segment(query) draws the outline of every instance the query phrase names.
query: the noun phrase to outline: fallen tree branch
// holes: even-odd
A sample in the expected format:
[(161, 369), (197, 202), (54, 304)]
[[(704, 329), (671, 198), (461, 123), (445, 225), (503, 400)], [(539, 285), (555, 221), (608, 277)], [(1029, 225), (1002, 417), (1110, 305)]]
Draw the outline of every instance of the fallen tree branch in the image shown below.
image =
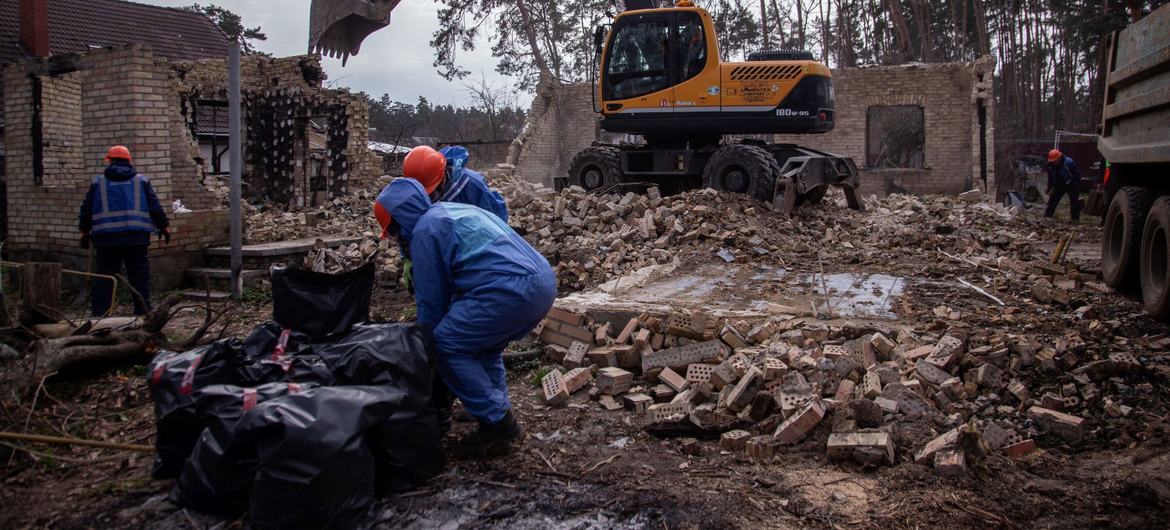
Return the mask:
[(127, 444), (72, 438), (67, 438), (51, 436), (26, 434), (0, 431), (0, 439), (6, 440), (45, 443), (59, 445), (81, 446), (132, 452), (153, 453), (156, 449), (150, 446)]
[(964, 278), (959, 278), (959, 282), (964, 285), (981, 294), (995, 302), (1001, 306), (1007, 305), (1000, 299), (991, 294), (987, 291), (968, 282)]

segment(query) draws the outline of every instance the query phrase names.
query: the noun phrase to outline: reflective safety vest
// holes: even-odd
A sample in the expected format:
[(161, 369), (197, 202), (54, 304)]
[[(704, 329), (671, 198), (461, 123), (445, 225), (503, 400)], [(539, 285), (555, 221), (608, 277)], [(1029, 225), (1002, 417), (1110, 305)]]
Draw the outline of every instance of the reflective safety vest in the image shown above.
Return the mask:
[(94, 200), (92, 234), (135, 232), (153, 232), (155, 227), (149, 213), (144, 187), (147, 177), (136, 175), (127, 181), (112, 181), (103, 176), (96, 177), (93, 182), (97, 185), (98, 196)]

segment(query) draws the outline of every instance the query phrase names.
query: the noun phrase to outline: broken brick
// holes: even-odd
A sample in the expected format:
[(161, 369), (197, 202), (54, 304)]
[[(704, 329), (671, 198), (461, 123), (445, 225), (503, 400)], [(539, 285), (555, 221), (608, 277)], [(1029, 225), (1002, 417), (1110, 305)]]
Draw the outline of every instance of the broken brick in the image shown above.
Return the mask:
[(730, 451), (741, 451), (745, 449), (748, 438), (752, 436), (749, 432), (741, 430), (734, 430), (725, 433), (720, 437), (720, 446)]
[(642, 354), (640, 350), (631, 345), (619, 345), (621, 344), (612, 347), (617, 360), (617, 366), (626, 369), (641, 367)]
[(928, 465), (933, 463), (936, 453), (943, 449), (955, 446), (959, 440), (960, 434), (959, 429), (952, 429), (930, 441), (917, 452), (915, 456), (915, 462), (921, 464)]
[(585, 387), (592, 379), (592, 373), (590, 369), (586, 368), (578, 368), (572, 370), (563, 376), (564, 383), (568, 392), (572, 394)]
[(736, 349), (740, 349), (747, 348), (749, 345), (746, 338), (741, 335), (734, 327), (727, 325), (722, 330), (720, 333), (720, 339), (731, 348)]
[(934, 467), (941, 475), (955, 477), (966, 475), (966, 454), (955, 448), (947, 448), (936, 452), (934, 458)]
[(915, 377), (923, 383), (937, 387), (953, 377), (950, 374), (940, 369), (933, 364), (929, 363), (925, 360), (918, 360), (915, 366)]
[(623, 405), (619, 402), (612, 396), (608, 395), (601, 395), (598, 401), (603, 408), (608, 411), (614, 411), (622, 409)]
[(594, 364), (600, 367), (612, 367), (619, 366), (617, 356), (615, 350), (609, 347), (595, 348), (589, 351), (586, 356), (590, 363)]
[(668, 367), (659, 372), (658, 379), (660, 381), (676, 392), (681, 392), (689, 387), (689, 382), (672, 369)]
[(626, 408), (637, 414), (645, 414), (649, 406), (653, 404), (653, 399), (648, 395), (640, 393), (635, 393), (622, 396)]
[(547, 315), (547, 318), (561, 322), (566, 323), (570, 325), (579, 327), (584, 325), (586, 316), (575, 313), (558, 308), (552, 307)]
[(1085, 419), (1038, 406), (1034, 406), (1027, 410), (1027, 416), (1034, 421), (1044, 430), (1058, 436), (1068, 442), (1074, 444), (1078, 443), (1083, 439)]
[(600, 345), (605, 345), (612, 341), (610, 337), (611, 325), (607, 322), (595, 330), (594, 335), (594, 343)]
[(651, 331), (648, 329), (640, 329), (633, 335), (634, 343), (636, 348), (643, 348), (648, 345), (650, 341)]
[(703, 340), (707, 324), (704, 317), (697, 315), (687, 315), (679, 313), (674, 313), (669, 319), (667, 325), (667, 333), (696, 340)]
[(763, 386), (764, 382), (763, 372), (752, 366), (732, 390), (728, 397), (727, 407), (731, 410), (737, 412), (742, 410), (748, 405)]
[(659, 351), (643, 355), (641, 365), (643, 372), (656, 368), (669, 367), (676, 367), (681, 368), (693, 363), (702, 363), (716, 359), (723, 355), (725, 347), (721, 341), (716, 340), (682, 346)]
[(859, 432), (847, 432), (845, 433), (834, 433), (829, 436), (826, 448), (828, 459), (835, 461), (842, 461), (856, 458), (858, 452), (868, 449), (877, 451), (881, 456), (881, 462), (891, 466), (895, 460), (895, 448), (892, 439), (888, 433), (870, 432), (865, 433)]
[(1018, 458), (1031, 453), (1036, 450), (1036, 445), (1033, 439), (1028, 439), (1012, 444), (1008, 445), (1002, 448), (1002, 451), (1008, 456), (1012, 458)]
[(610, 395), (617, 395), (627, 391), (632, 386), (633, 380), (633, 374), (625, 370), (614, 367), (607, 367), (599, 369), (597, 377), (596, 384), (602, 393)]
[(625, 344), (630, 341), (635, 331), (639, 325), (639, 319), (635, 317), (630, 319), (626, 325), (619, 334), (615, 340), (615, 344)]
[(825, 412), (822, 402), (814, 399), (782, 423), (775, 432), (775, 436), (781, 443), (788, 444), (796, 443), (810, 432), (824, 418)]
[(579, 341), (571, 341), (568, 352), (564, 358), (563, 363), (566, 368), (572, 369), (580, 367), (584, 365), (586, 355), (588, 351), (588, 345)]
[(856, 386), (854, 382), (848, 379), (840, 381), (833, 399), (844, 402), (848, 401), (852, 398), (855, 387)]
[(896, 343), (881, 333), (874, 333), (869, 341), (879, 353), (887, 357), (891, 354), (896, 346)]
[(898, 402), (894, 400), (879, 396), (873, 400), (875, 404), (879, 406), (884, 413), (890, 413), (888, 414), (896, 413), (898, 409)]
[(542, 379), (542, 386), (546, 402), (552, 405), (558, 405), (562, 404), (568, 400), (570, 395), (560, 370), (554, 369), (545, 375)]
[(750, 438), (745, 445), (745, 451), (748, 457), (756, 462), (765, 463), (771, 463), (775, 457), (776, 451), (780, 443), (775, 437), (767, 435), (763, 435)]
[(708, 382), (711, 378), (711, 374), (718, 365), (699, 363), (694, 363), (687, 366), (686, 379), (693, 384), (699, 384)]
[(649, 420), (653, 423), (660, 423), (684, 419), (690, 413), (691, 408), (689, 403), (662, 403), (650, 405), (646, 408), (646, 413)]
[(880, 377), (876, 370), (870, 369), (872, 370), (867, 371), (862, 380), (862, 395), (869, 399), (873, 399), (881, 394), (882, 388)]
[(769, 381), (779, 379), (788, 373), (788, 367), (782, 360), (771, 357), (767, 357), (764, 361), (762, 365), (765, 380)]
[(942, 337), (936, 346), (933, 353), (924, 360), (929, 363), (945, 371), (958, 364), (962, 358), (964, 351), (962, 340), (950, 335)]

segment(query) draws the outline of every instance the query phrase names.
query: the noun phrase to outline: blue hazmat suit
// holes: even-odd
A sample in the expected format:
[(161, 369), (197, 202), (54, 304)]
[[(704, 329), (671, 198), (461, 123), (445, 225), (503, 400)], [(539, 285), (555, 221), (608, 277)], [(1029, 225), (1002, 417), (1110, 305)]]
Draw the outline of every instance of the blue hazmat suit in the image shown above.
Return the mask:
[(440, 153), (446, 157), (449, 176), (439, 193), (439, 200), (443, 202), (450, 202), (473, 205), (492, 213), (507, 223), (508, 219), (508, 213), (506, 203), (502, 196), (488, 186), (483, 175), (466, 167), (469, 160), (469, 154), (466, 148), (459, 146), (449, 146), (441, 149)]
[(432, 327), (438, 352), (437, 367), (440, 375), (471, 416), (482, 422), (498, 423), (511, 408), (502, 353), (510, 342), (524, 337), (547, 315), (556, 297), (556, 277), (547, 260), (499, 218), (475, 206), (445, 202), (432, 204), (421, 184), (411, 178), (393, 180), (376, 199), (392, 215), (392, 235), (396, 225), (399, 242), (412, 258), (418, 323)]

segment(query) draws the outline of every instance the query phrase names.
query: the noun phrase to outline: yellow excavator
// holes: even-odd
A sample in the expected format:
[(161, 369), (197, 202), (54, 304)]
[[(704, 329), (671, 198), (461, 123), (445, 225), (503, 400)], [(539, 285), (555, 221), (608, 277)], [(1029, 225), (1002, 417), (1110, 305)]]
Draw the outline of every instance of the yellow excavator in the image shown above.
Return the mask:
[(722, 63), (711, 15), (688, 0), (679, 0), (674, 7), (657, 8), (654, 2), (626, 2), (627, 10), (617, 16), (611, 26), (598, 28), (593, 37), (601, 62), (594, 109), (602, 114), (601, 127), (604, 131), (641, 135), (643, 145), (595, 145), (575, 155), (565, 183), (591, 190), (610, 189), (634, 181), (692, 182), (723, 191), (747, 194), (773, 203), (775, 209), (788, 214), (800, 203), (818, 203), (831, 185), (843, 188), (850, 208), (864, 209), (857, 188), (860, 181), (855, 163), (850, 159), (799, 146), (746, 139), (725, 142), (727, 135), (792, 134), (821, 134), (833, 129), (835, 116), (833, 87), (830, 70), (805, 51), (753, 52), (744, 63)]
[[(774, 209), (789, 215), (799, 204), (820, 202), (831, 185), (843, 188), (849, 207), (861, 210), (858, 169), (851, 159), (791, 144), (780, 144), (751, 139), (725, 140), (729, 135), (818, 134), (833, 130), (835, 115), (831, 72), (807, 51), (767, 51), (750, 54), (745, 62), (721, 63), (714, 24), (709, 13), (689, 0), (680, 0), (672, 7), (658, 7), (652, 0), (626, 0), (626, 10), (593, 33), (601, 74), (595, 81), (594, 110), (602, 114), (601, 128), (608, 132), (640, 135), (644, 143), (619, 145), (597, 143), (574, 156), (567, 176), (556, 179), (558, 186), (577, 185), (590, 192), (611, 191), (628, 184), (659, 183), (673, 187), (700, 184), (717, 190), (745, 194), (773, 203)], [(389, 23), (390, 12), (400, 0), (313, 0), (309, 50), (344, 59), (358, 52), (363, 38)]]

